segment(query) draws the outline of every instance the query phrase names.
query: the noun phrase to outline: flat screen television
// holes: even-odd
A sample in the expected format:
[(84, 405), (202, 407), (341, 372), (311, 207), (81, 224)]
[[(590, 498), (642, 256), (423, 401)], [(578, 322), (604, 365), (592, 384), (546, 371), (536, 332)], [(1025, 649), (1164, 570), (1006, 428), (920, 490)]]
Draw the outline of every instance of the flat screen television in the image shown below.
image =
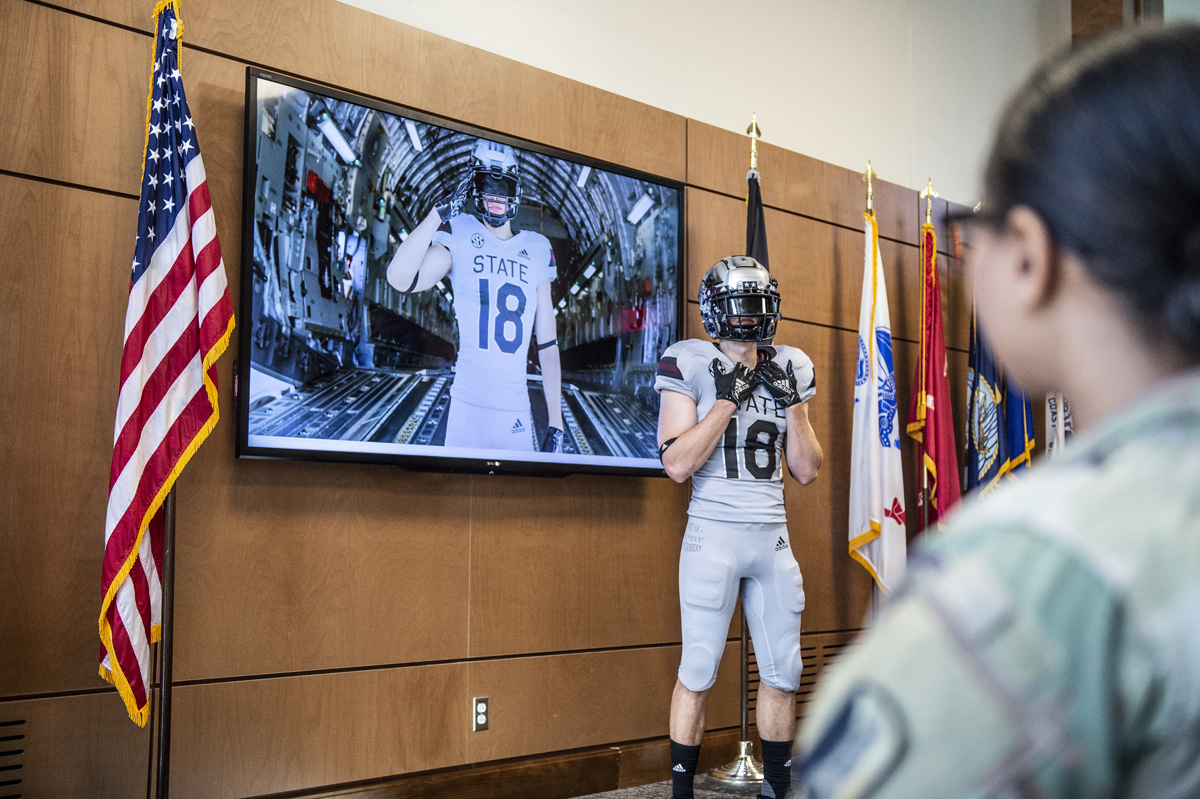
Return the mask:
[(247, 71), (240, 345), (236, 385), (239, 456), (382, 463), (428, 470), (551, 475), (581, 472), (662, 475), (655, 439), (658, 401), (653, 385), (658, 355), (680, 335), (684, 188), (679, 183), (251, 67)]

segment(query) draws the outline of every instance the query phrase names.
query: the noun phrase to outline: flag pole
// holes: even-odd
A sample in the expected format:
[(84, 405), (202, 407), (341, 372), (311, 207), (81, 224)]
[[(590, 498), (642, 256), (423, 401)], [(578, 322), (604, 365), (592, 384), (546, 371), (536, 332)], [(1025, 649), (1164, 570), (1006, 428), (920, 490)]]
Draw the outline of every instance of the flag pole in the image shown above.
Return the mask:
[[(874, 216), (873, 193), (873, 179), (878, 176), (876, 171), (873, 168), (871, 160), (868, 158), (868, 166), (861, 178), (866, 184), (866, 202), (867, 214)], [(871, 619), (877, 618), (878, 609), (879, 591), (877, 580), (872, 580), (871, 605)]]
[(173, 485), (165, 500), (163, 507), (164, 518), (163, 523), (161, 636), (159, 647), (160, 661), (160, 707), (158, 729), (156, 799), (167, 799), (169, 792), (169, 767), (172, 695), (173, 635), (173, 588), (174, 566), (176, 489)]
[[(923, 538), (929, 525), (929, 510), (931, 498), (929, 494), (929, 486), (928, 482), (929, 470), (923, 459), (924, 448), (918, 455), (919, 466), (922, 478), (921, 511), (921, 523), (920, 536)], [(926, 200), (925, 224), (932, 226), (932, 200), (940, 196), (934, 188), (930, 177), (925, 188), (920, 192), (919, 197)], [(929, 280), (923, 271), (926, 269), (924, 247), (925, 241), (923, 232), (922, 235), (922, 310), (923, 318), (927, 311), (925, 307), (926, 299), (925, 294)], [(925, 358), (925, 346), (922, 340), (920, 358)], [(922, 362), (921, 375), (922, 382), (926, 371)], [(924, 339), (925, 331), (923, 323), (921, 332)], [(922, 386), (923, 391), (930, 391), (928, 386)], [(923, 403), (926, 398), (922, 397)]]
[[(748, 629), (743, 602), (740, 627), (741, 681), (741, 703), (740, 736), (738, 753), (734, 760), (722, 766), (713, 769), (708, 773), (711, 779), (727, 784), (745, 786), (762, 783), (764, 774), (761, 763), (754, 758), (752, 741), (750, 741), (748, 729), (749, 701), (749, 662)], [(751, 137), (750, 171), (747, 175), (747, 181), (752, 175), (757, 177), (757, 140), (762, 135), (756, 120), (755, 112), (745, 133)]]
[[(930, 501), (928, 481), (928, 468), (919, 454), (918, 458), (922, 479), (921, 510), (921, 527), (920, 534), (923, 538), (929, 524), (929, 505)], [(932, 199), (939, 196), (933, 186), (931, 178), (928, 178), (926, 187), (920, 192), (919, 197), (926, 200), (926, 208), (925, 225), (932, 225)], [(929, 277), (923, 274), (922, 279), (923, 307), (922, 314), (926, 313), (924, 296)], [(924, 261), (924, 252), (922, 252), (922, 271), (927, 267)], [(923, 344), (920, 357), (924, 357), (926, 351)], [(926, 369), (922, 368), (922, 380)], [(921, 242), (924, 246), (924, 237)], [(924, 328), (921, 333), (924, 337)]]

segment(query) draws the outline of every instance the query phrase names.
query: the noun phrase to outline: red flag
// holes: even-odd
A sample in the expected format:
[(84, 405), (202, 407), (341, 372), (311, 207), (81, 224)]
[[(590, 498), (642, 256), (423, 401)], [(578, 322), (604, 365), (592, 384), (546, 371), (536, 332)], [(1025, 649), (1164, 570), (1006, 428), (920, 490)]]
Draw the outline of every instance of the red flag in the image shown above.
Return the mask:
[(926, 485), (929, 499), (928, 525), (935, 525), (960, 499), (960, 488), (949, 386), (936, 258), (936, 236), (932, 223), (922, 225), (921, 252), (923, 271), (922, 305), (923, 309), (921, 344), (907, 429), (909, 436), (921, 444), (918, 466), (918, 486)]
[(163, 503), (176, 478), (218, 420), (215, 362), (227, 346), (235, 323), (203, 165), (178, 66), (178, 43), (183, 31), (177, 16), (177, 1), (165, 0), (156, 7), (155, 55), (149, 96), (143, 181), (126, 320), (106, 522), (99, 632), (104, 648), (99, 674), (117, 688), (133, 720), (141, 726), (147, 721), (151, 666), (150, 645), (159, 639), (161, 615), (160, 559)]

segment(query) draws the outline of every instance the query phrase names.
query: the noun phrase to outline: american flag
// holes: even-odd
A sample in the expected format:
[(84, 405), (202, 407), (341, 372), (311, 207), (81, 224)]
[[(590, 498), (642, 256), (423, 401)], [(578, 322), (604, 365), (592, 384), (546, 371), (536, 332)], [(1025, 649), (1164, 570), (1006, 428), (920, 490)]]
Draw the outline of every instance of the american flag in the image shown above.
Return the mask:
[(215, 363), (227, 345), (235, 324), (204, 169), (179, 70), (178, 48), (182, 33), (176, 3), (160, 3), (156, 11), (155, 55), (148, 104), (146, 147), (137, 233), (126, 319), (106, 521), (99, 630), (104, 649), (99, 674), (117, 688), (133, 720), (143, 726), (148, 718), (152, 642), (158, 641), (161, 619), (160, 557), (163, 503), (175, 479), (218, 420)]

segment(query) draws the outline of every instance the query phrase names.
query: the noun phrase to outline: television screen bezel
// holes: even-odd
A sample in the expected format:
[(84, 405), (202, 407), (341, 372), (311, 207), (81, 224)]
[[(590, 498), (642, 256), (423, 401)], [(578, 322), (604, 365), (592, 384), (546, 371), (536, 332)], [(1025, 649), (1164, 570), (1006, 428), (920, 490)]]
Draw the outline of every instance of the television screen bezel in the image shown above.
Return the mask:
[[(242, 320), (253, 318), (253, 237), (247, 233), (253, 229), (255, 214), (255, 182), (257, 178), (256, 141), (258, 122), (257, 80), (263, 79), (321, 96), (366, 107), (473, 136), (485, 138), (528, 151), (671, 188), (677, 192), (679, 225), (674, 342), (681, 340), (685, 326), (687, 278), (685, 257), (686, 225), (686, 183), (588, 156), (425, 112), (382, 99), (248, 65), (246, 69), (246, 94), (243, 163), (242, 231), (239, 312)], [(235, 367), (234, 388), (236, 442), (234, 455), (239, 459), (255, 459), (374, 464), (391, 466), (413, 471), (555, 477), (577, 474), (602, 474), (654, 477), (667, 476), (661, 465), (644, 467), (595, 463), (491, 459), (434, 454), (380, 453), (253, 446), (249, 444), (249, 388), (251, 361), (251, 329), (239, 323), (238, 360)]]

